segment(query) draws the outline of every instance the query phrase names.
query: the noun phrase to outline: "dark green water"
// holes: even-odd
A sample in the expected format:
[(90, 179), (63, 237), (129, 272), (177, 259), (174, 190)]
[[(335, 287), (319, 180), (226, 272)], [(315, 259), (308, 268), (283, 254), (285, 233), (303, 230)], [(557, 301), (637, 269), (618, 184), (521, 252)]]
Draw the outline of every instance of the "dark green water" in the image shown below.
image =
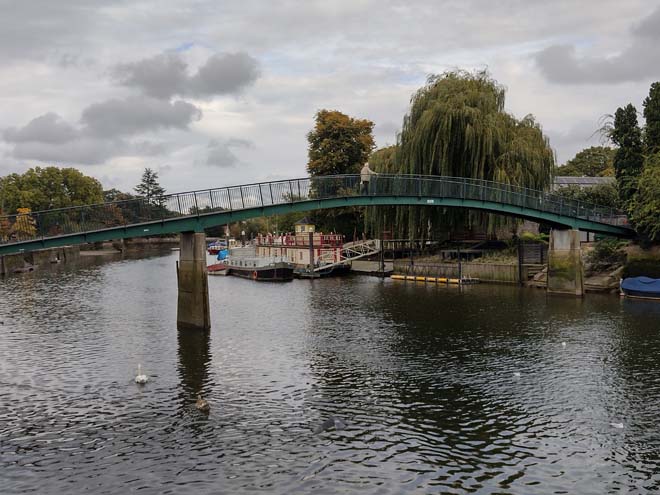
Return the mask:
[[(267, 285), (238, 278), (210, 278), (213, 328), (209, 335), (176, 332), (175, 252), (147, 259), (92, 263), (0, 279), (0, 412), (0, 493), (183, 493), (469, 493), (645, 493), (660, 485), (660, 304), (591, 295), (583, 300), (546, 296), (543, 291), (500, 286), (438, 287), (359, 277)], [(344, 430), (313, 434), (313, 430), (332, 414), (347, 423)], [(200, 390), (212, 405), (209, 417), (196, 412), (193, 401)], [(139, 362), (151, 380), (142, 388), (132, 382)]]

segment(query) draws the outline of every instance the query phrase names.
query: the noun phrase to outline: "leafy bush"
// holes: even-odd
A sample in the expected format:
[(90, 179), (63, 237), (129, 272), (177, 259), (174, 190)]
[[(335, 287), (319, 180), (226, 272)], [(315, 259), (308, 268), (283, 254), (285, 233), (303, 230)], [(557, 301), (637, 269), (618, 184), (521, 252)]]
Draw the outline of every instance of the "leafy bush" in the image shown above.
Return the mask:
[(660, 278), (660, 260), (652, 258), (639, 258), (637, 259), (631, 260), (625, 265), (623, 273), (623, 278), (629, 277), (646, 276), (652, 278)]
[(657, 153), (647, 158), (643, 171), (639, 179), (638, 186), (638, 191), (630, 205), (631, 214), (631, 220), (636, 231), (642, 236), (647, 238), (651, 241), (660, 242), (660, 153)]
[(606, 270), (615, 266), (625, 264), (627, 256), (625, 252), (622, 248), (626, 243), (616, 239), (602, 239), (596, 243), (593, 251), (587, 255), (586, 260), (589, 266), (591, 272), (597, 272)]
[(531, 232), (525, 231), (520, 234), (519, 238), (523, 241), (530, 241), (548, 243), (549, 235), (543, 233), (535, 234)]

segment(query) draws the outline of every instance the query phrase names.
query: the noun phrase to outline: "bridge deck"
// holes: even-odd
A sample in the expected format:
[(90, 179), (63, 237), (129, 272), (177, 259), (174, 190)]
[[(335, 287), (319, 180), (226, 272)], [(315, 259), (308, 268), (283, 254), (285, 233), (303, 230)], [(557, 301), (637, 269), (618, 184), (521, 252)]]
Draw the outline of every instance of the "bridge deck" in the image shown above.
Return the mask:
[(631, 237), (633, 233), (625, 216), (612, 208), (587, 204), (548, 193), (495, 182), (464, 178), (432, 176), (378, 175), (372, 179), (369, 190), (361, 195), (359, 175), (342, 175), (276, 181), (173, 194), (164, 196), (51, 210), (0, 217), (0, 254), (89, 242), (189, 231), (200, 231), (209, 227), (260, 216), (345, 206), (411, 205), (467, 208), (524, 218), (566, 228), (572, 228), (621, 237)]

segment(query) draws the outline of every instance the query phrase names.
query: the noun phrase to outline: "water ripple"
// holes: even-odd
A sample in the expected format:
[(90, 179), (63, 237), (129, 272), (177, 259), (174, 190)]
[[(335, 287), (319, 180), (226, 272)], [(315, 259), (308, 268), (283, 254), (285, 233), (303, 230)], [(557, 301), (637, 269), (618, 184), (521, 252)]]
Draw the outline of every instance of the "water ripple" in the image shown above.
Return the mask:
[[(110, 263), (93, 260), (80, 267), (60, 267), (0, 281), (0, 390), (0, 484), (3, 493), (191, 493), (238, 493), (259, 490), (271, 493), (562, 493), (651, 492), (660, 484), (660, 435), (656, 427), (660, 392), (659, 335), (660, 314), (607, 297), (591, 296), (582, 301), (547, 297), (541, 292), (505, 287), (429, 287), (360, 277), (274, 285), (221, 277), (210, 279), (213, 327), (209, 335), (175, 331), (176, 291), (175, 254), (139, 260), (127, 259)], [(314, 430), (329, 417), (339, 417), (347, 427), (315, 434)], [(208, 417), (193, 407), (198, 392), (212, 405)], [(143, 387), (132, 382), (139, 362), (151, 380)]]

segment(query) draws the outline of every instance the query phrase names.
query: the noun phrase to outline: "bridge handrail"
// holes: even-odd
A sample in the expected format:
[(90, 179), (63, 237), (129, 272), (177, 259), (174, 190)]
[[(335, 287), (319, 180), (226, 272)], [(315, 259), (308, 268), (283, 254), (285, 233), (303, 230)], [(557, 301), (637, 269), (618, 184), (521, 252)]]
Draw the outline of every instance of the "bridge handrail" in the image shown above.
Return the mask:
[(626, 225), (626, 216), (611, 207), (595, 205), (565, 198), (556, 194), (488, 180), (460, 177), (407, 174), (376, 174), (372, 179), (369, 190), (361, 190), (359, 174), (321, 176), (279, 180), (176, 193), (153, 197), (139, 197), (111, 202), (77, 206), (0, 216), (0, 244), (80, 233), (186, 216), (193, 216), (222, 211), (228, 211), (305, 201), (365, 195), (372, 196), (412, 196), (434, 198), (457, 198), (506, 204), (614, 225)]

